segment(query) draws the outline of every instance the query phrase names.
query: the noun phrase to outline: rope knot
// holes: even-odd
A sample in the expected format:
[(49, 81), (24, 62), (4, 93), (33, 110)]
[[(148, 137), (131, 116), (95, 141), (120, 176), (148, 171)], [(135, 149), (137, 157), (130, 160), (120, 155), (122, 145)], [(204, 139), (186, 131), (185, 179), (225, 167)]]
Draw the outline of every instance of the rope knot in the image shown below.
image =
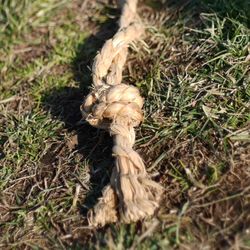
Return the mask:
[(119, 23), (119, 29), (112, 39), (107, 40), (102, 48), (95, 58), (92, 69), (93, 75), (93, 90), (86, 98), (81, 108), (82, 114), (84, 119), (89, 122), (92, 126), (108, 130), (113, 137), (114, 142), (113, 153), (115, 165), (112, 172), (110, 183), (103, 191), (103, 195), (93, 209), (88, 212), (88, 219), (90, 224), (96, 226), (103, 226), (108, 223), (116, 222), (118, 220), (128, 223), (152, 216), (159, 206), (160, 199), (163, 189), (159, 184), (151, 180), (147, 174), (143, 160), (140, 156), (133, 148), (135, 141), (135, 132), (134, 127), (139, 125), (143, 118), (142, 109), (143, 103), (143, 99), (140, 95), (139, 91), (135, 86), (131, 86), (121, 83), (122, 79), (122, 72), (126, 59), (129, 45), (143, 34), (143, 27), (136, 12), (137, 0), (122, 0), (122, 14)]
[(136, 87), (123, 84), (119, 84), (117, 85), (107, 85), (95, 87), (91, 93), (86, 97), (84, 102), (81, 107), (81, 111), (84, 119), (86, 120), (93, 126), (100, 128), (108, 129), (111, 123), (115, 121), (123, 121), (125, 124), (133, 127), (138, 126), (143, 119), (142, 109), (143, 103), (143, 99), (140, 95), (139, 91)]

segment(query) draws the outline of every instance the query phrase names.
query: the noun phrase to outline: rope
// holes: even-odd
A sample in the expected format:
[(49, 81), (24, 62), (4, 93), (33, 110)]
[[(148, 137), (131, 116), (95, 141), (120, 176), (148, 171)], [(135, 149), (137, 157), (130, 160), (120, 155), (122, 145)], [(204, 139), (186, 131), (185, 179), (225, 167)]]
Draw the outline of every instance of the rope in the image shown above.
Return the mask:
[(128, 49), (128, 45), (132, 42), (140, 38), (143, 32), (143, 28), (136, 13), (137, 0), (123, 0), (122, 3), (122, 12), (119, 23), (119, 29), (112, 39), (107, 40), (101, 50), (95, 58), (92, 69), (93, 75), (93, 88), (91, 93), (86, 97), (81, 109), (83, 118), (95, 127), (108, 130), (113, 137), (114, 142), (113, 151), (113, 155), (115, 159), (115, 166), (112, 173), (110, 184), (103, 189), (102, 196), (93, 209), (89, 211), (88, 216), (89, 224), (93, 226), (103, 226), (108, 223), (112, 223), (120, 220), (121, 222), (128, 223), (137, 221), (154, 214), (159, 205), (159, 201), (163, 190), (161, 186), (155, 182), (149, 179), (143, 161), (137, 152), (132, 149), (135, 142), (135, 134), (134, 127), (138, 126), (143, 120), (143, 115), (142, 111), (143, 103), (143, 99), (140, 95), (139, 90), (135, 87), (121, 83), (122, 79), (122, 71), (126, 60)]

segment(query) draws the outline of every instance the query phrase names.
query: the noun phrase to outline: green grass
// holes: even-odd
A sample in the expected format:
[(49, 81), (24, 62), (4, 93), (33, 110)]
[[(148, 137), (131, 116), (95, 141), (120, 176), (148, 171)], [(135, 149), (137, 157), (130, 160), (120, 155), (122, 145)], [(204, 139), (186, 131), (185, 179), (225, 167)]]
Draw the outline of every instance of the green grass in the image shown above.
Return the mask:
[(243, 249), (249, 247), (249, 226), (250, 144), (250, 29), (250, 9), (248, 1), (212, 1), (208, 0), (179, 2), (146, 1), (147, 11), (142, 3), (139, 10), (147, 28), (145, 42), (138, 42), (135, 49), (131, 49), (124, 75), (124, 82), (136, 85), (145, 99), (144, 111), (145, 120), (137, 132), (136, 148), (143, 156), (150, 174), (165, 187), (166, 191), (163, 198), (161, 207), (154, 218), (129, 225), (109, 225), (102, 229), (92, 229), (87, 226), (86, 210), (95, 204), (103, 186), (108, 182), (113, 161), (111, 155), (112, 139), (104, 132), (78, 122), (81, 118), (79, 107), (91, 84), (90, 66), (96, 53), (106, 39), (112, 35), (119, 12), (105, 1), (83, 1), (27, 0), (23, 1), (0, 1), (0, 163), (0, 248), (7, 249), (179, 249), (217, 249), (238, 247)]

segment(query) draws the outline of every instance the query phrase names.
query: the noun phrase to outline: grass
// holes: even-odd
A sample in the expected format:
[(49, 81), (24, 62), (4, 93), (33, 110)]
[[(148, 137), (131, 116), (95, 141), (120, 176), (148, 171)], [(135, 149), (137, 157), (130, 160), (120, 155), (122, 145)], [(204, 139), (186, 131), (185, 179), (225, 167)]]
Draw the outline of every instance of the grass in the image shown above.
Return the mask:
[(1, 74), (0, 99), (0, 248), (5, 249), (202, 249), (246, 249), (250, 247), (249, 189), (250, 183), (250, 74), (250, 16), (249, 1), (212, 1), (208, 0), (175, 2), (149, 1), (140, 4), (139, 11), (147, 27), (145, 39), (132, 47), (124, 73), (124, 82), (137, 85), (145, 99), (145, 120), (137, 132), (136, 148), (142, 154), (152, 177), (163, 184), (166, 190), (160, 209), (154, 218), (129, 225), (109, 225), (102, 229), (88, 228), (86, 220), (86, 211), (95, 204), (103, 186), (108, 182), (112, 165), (111, 149), (112, 141), (108, 134), (77, 122), (81, 119), (79, 107), (91, 84), (91, 73), (89, 69), (96, 53), (106, 39), (115, 32), (115, 24), (119, 14), (114, 6), (104, 1), (88, 1), (27, 0), (23, 1), (0, 1), (0, 70)]

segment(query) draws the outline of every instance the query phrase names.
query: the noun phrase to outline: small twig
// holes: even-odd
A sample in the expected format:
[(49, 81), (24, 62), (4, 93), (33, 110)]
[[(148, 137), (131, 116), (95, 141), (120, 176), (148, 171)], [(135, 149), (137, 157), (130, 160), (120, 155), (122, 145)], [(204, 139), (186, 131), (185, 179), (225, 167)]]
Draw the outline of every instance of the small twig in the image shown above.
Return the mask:
[(12, 96), (3, 100), (0, 100), (0, 104), (3, 104), (14, 101), (20, 98), (17, 96)]
[(89, 190), (89, 186), (88, 186), (80, 180), (80, 179), (76, 174), (74, 175), (77, 180), (79, 183), (83, 188), (84, 190), (85, 188), (88, 192), (90, 189)]
[(250, 190), (250, 186), (249, 186), (242, 191), (236, 194), (223, 198), (213, 201), (198, 205), (193, 205), (189, 207), (191, 208), (196, 208), (205, 207), (221, 202), (229, 200), (245, 195), (246, 192)]
[(185, 213), (186, 212), (189, 205), (189, 201), (187, 201), (183, 206), (181, 211), (178, 217), (176, 225), (176, 240), (177, 244), (181, 244), (180, 243), (179, 235), (180, 233), (181, 219), (182, 217)]
[(75, 193), (72, 203), (72, 204), (68, 212), (69, 214), (70, 210), (71, 212), (74, 207), (75, 209), (78, 199), (80, 193), (81, 185), (77, 184), (76, 186)]

